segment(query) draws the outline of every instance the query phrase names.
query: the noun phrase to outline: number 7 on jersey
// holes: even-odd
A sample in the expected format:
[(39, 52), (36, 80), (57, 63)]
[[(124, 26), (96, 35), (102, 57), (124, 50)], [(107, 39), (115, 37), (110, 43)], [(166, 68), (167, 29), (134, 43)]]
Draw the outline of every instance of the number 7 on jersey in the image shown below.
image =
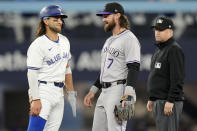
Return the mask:
[(113, 62), (113, 58), (109, 58), (107, 59), (111, 62), (110, 63), (107, 68), (109, 69), (111, 66)]

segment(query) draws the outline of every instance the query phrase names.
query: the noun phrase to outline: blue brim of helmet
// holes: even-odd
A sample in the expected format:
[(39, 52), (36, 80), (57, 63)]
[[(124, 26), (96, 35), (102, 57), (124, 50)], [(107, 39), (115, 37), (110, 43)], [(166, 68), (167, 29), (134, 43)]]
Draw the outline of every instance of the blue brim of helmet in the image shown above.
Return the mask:
[(114, 14), (110, 12), (100, 12), (95, 15), (100, 16), (112, 14)]
[(53, 16), (61, 16), (63, 18), (67, 18), (68, 16), (64, 14), (58, 14), (60, 15), (57, 14)]
[(62, 18), (67, 18), (69, 16), (62, 14), (62, 16), (61, 14)]
[(63, 18), (67, 18), (68, 16), (64, 14), (53, 14), (49, 16), (40, 16), (40, 19), (46, 19), (50, 17), (52, 17), (55, 16), (53, 17), (57, 16), (61, 16)]

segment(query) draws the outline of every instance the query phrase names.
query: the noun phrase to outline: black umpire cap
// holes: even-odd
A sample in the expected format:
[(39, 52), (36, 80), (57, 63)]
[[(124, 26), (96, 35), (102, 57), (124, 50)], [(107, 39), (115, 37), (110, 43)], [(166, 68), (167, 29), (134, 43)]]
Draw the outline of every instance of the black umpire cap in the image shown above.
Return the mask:
[(105, 5), (105, 9), (102, 11), (96, 14), (98, 16), (100, 16), (112, 14), (121, 13), (119, 14), (124, 14), (124, 9), (119, 3), (113, 2), (112, 3), (108, 3)]
[(155, 25), (150, 26), (153, 28), (157, 30), (158, 30), (162, 31), (166, 29), (170, 29), (174, 30), (174, 26), (173, 22), (170, 18), (162, 16), (161, 16), (157, 18), (155, 23), (153, 24)]

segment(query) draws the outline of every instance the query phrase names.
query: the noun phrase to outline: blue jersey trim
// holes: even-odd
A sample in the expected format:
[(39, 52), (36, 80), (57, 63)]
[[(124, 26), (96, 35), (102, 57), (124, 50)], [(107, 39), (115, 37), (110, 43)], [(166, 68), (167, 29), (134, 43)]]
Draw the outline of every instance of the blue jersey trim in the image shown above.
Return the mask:
[(127, 64), (130, 63), (132, 63), (137, 62), (135, 63), (140, 63), (140, 61), (136, 60), (132, 60), (134, 61), (128, 61)]
[(45, 34), (46, 37), (51, 41), (56, 42), (54, 43), (59, 43), (59, 37), (58, 35), (58, 40), (54, 41), (52, 40)]
[(40, 70), (40, 68), (27, 66), (28, 69), (35, 70)]

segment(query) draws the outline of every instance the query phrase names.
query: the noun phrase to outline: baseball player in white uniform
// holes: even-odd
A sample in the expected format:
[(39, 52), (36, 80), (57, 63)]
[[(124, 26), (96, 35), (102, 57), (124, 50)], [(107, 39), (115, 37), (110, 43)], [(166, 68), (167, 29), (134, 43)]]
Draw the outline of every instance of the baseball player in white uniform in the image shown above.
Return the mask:
[[(140, 44), (138, 40), (134, 34), (129, 30), (129, 23), (128, 19), (124, 14), (124, 10), (122, 6), (118, 3), (109, 3), (105, 5), (104, 11), (98, 13), (97, 16), (102, 16), (104, 24), (105, 24), (104, 29), (106, 31), (112, 31), (112, 36), (107, 39), (102, 49), (101, 56), (101, 68), (100, 75), (94, 84), (90, 89), (89, 93), (85, 96), (84, 100), (84, 104), (89, 107), (93, 106), (91, 102), (94, 97), (96, 92), (100, 89), (102, 90), (97, 102), (95, 109), (93, 124), (92, 131), (125, 131), (127, 122), (123, 121), (119, 124), (115, 118), (114, 111), (114, 106), (120, 102), (121, 97), (126, 96), (133, 96), (135, 102), (136, 100), (136, 95), (134, 87), (135, 87), (140, 66)], [(127, 101), (123, 101), (122, 105), (124, 108), (124, 103)]]
[(50, 5), (43, 8), (40, 13), (40, 23), (37, 32), (37, 39), (33, 41), (28, 50), (27, 55), (27, 61), (28, 73), (27, 73), (29, 85), (30, 110), (30, 117), (27, 131), (58, 131), (61, 124), (64, 110), (64, 92), (63, 87), (66, 87), (68, 96), (68, 100), (71, 105), (73, 112), (74, 117), (76, 117), (76, 92), (74, 91), (72, 79), (72, 73), (69, 65), (69, 61), (71, 58), (70, 48), (70, 44), (67, 38), (60, 34), (63, 26), (63, 19), (68, 17), (64, 14), (63, 14), (60, 6), (54, 5)]

